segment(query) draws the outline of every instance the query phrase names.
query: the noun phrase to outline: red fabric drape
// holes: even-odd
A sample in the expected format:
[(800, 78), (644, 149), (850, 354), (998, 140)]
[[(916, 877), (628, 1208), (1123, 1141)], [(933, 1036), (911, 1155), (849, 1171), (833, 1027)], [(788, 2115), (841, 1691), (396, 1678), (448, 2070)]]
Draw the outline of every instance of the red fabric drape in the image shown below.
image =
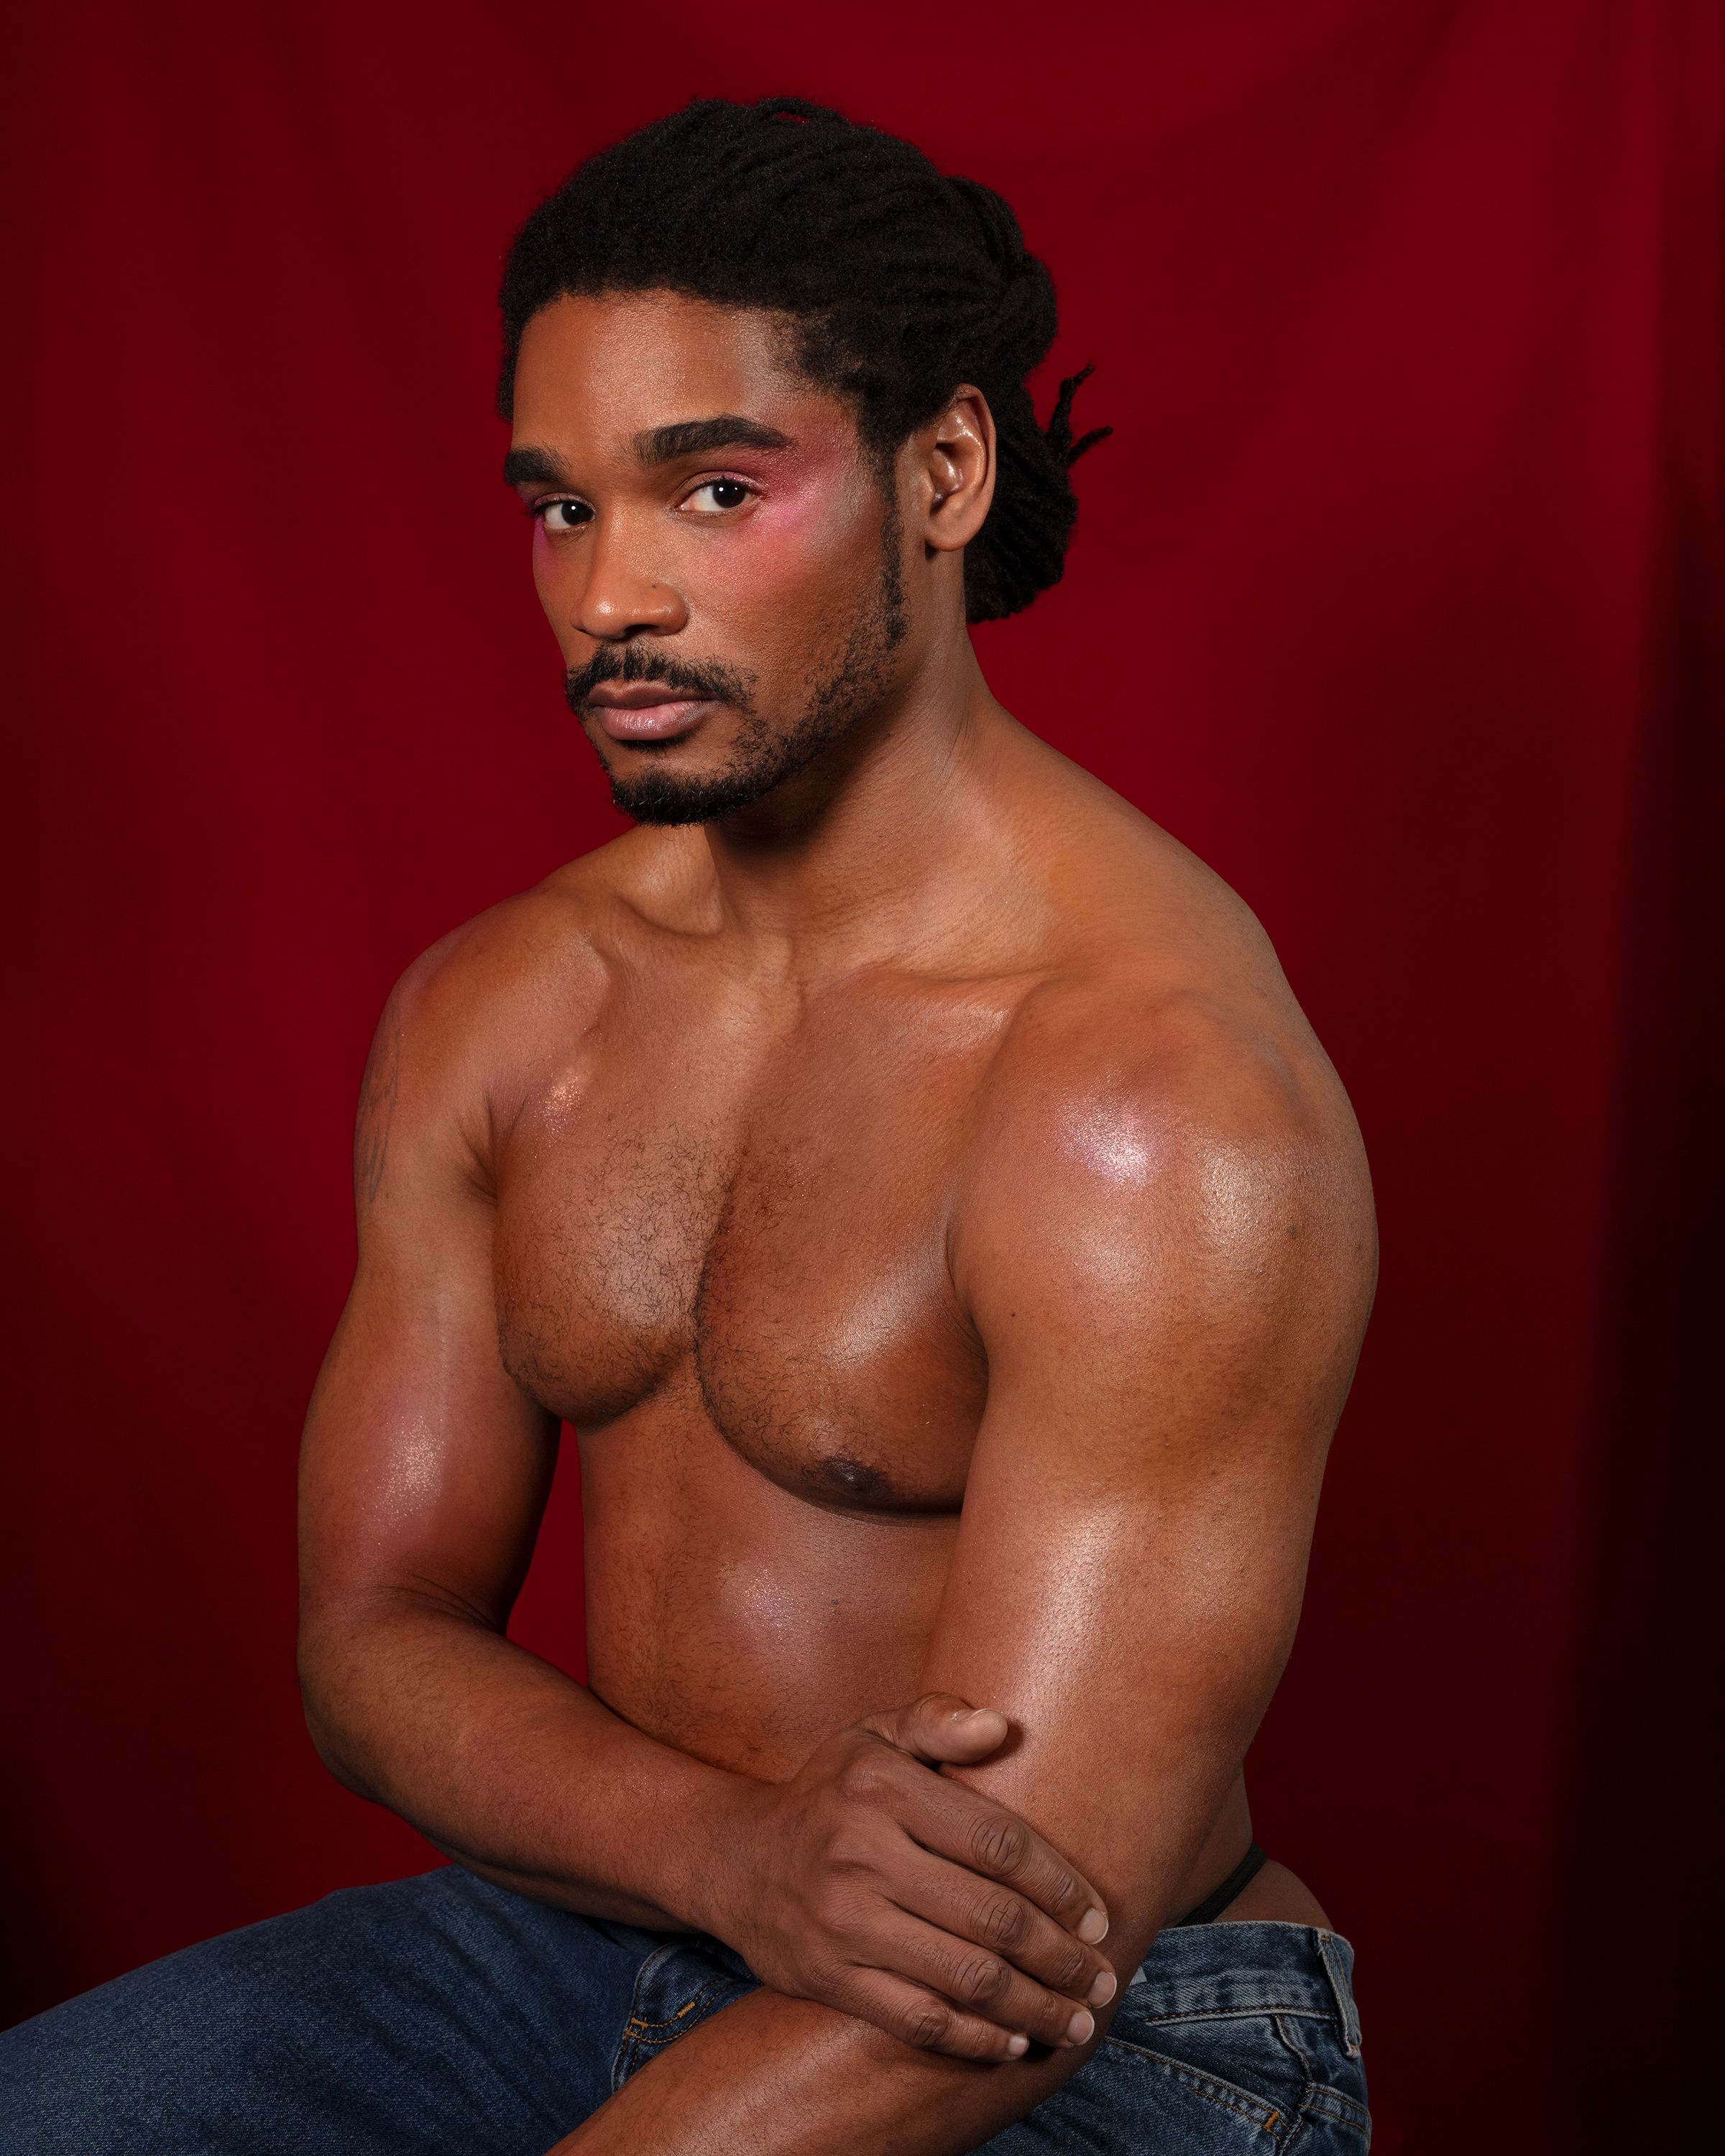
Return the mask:
[[(616, 8), (100, 0), (30, 10), (13, 56), (13, 203), (28, 210), (8, 285), (22, 506), (8, 520), (19, 721), (8, 760), (13, 1173), (8, 1573), (20, 1590), (3, 1722), (14, 2015), (196, 1938), (430, 1858), (408, 1830), (337, 1790), (305, 1742), (292, 1677), (291, 1477), (299, 1418), (351, 1265), (347, 1129), (369, 1028), (395, 973), (443, 930), (618, 828), (564, 711), (489, 411), (499, 249), (531, 199), (593, 145), (693, 95), (790, 91), (838, 102), (1004, 190), (1060, 284), (1065, 326), (1047, 377), (1095, 358), (1082, 418), (1117, 432), (1079, 470), (1082, 516), (1064, 585), (978, 645), (1006, 704), (1198, 849), (1257, 909), (1357, 1103), (1378, 1178), (1385, 1250), (1380, 1302), (1332, 1466), (1299, 1648), (1251, 1766), (1259, 1837), (1307, 1875), (1355, 1943), (1383, 2151), (1657, 2147), (1677, 2118), (1687, 1906), (1660, 1883), (1709, 1826), (1684, 1782), (1704, 1522), (1692, 1456), (1717, 1178), (1706, 848), (1718, 809), (1720, 12), (1662, 0), (1155, 0), (1116, 16), (1019, 5)], [(517, 1625), (545, 1653), (578, 1656), (578, 1526), (564, 1476)], [(1619, 2071), (1599, 2022), (1653, 1986), (1662, 2057), (1645, 2077)]]

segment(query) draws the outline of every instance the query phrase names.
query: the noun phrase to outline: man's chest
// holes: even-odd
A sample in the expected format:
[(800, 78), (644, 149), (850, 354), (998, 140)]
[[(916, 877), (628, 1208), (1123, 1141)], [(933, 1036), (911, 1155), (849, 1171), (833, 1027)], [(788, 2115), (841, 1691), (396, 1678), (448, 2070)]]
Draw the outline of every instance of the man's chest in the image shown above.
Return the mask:
[(618, 1422), (649, 1402), (673, 1396), (773, 1481), (820, 1502), (875, 1510), (956, 1510), (986, 1391), (985, 1361), (949, 1284), (946, 1244), (999, 1013), (963, 1000), (845, 1012), (758, 1052), (737, 1053), (721, 1034), (640, 1026), (587, 1045), (520, 1116), (500, 1165), (496, 1279), (502, 1345), (511, 1370), (545, 1404), (587, 1431)]

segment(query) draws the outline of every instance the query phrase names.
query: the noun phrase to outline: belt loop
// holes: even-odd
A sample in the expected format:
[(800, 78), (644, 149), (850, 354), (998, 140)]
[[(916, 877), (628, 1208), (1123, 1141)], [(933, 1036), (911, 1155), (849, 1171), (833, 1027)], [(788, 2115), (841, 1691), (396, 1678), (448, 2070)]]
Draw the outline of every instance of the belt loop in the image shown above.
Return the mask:
[(1346, 1942), (1327, 1931), (1320, 1929), (1314, 1931), (1319, 1954), (1334, 1999), (1348, 2056), (1360, 2056), (1363, 2049), (1361, 2029), (1348, 1973), (1353, 1954)]

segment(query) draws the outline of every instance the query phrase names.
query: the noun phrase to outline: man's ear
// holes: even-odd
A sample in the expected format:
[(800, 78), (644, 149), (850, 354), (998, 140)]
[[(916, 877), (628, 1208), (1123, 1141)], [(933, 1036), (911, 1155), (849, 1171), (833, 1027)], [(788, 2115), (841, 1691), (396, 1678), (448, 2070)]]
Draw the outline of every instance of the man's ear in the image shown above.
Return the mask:
[(996, 475), (996, 436), (994, 423), (985, 397), (973, 385), (963, 384), (954, 393), (942, 413), (912, 437), (914, 482), (922, 514), (922, 539), (929, 552), (950, 552), (963, 548), (979, 531), (992, 501)]

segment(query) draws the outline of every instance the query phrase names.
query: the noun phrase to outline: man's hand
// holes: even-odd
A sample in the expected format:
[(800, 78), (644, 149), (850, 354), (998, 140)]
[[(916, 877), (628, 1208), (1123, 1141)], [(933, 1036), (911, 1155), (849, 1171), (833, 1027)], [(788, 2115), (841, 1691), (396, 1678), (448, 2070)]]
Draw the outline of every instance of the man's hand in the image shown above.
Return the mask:
[(742, 1833), (716, 1856), (720, 1914), (712, 1927), (774, 1991), (822, 2003), (868, 2021), (907, 2044), (968, 2059), (996, 2061), (1023, 2056), (1031, 2041), (1061, 2048), (1084, 2044), (1093, 2032), (1092, 2007), (1113, 1998), (1117, 1978), (1095, 1948), (1109, 1927), (1100, 1895), (1016, 1815), (930, 1768), (941, 1761), (974, 1766), (999, 1748), (1009, 1731), (1006, 1717), (947, 1694), (930, 1694), (894, 1712), (870, 1717), (822, 1743), (793, 1782), (765, 1789)]

